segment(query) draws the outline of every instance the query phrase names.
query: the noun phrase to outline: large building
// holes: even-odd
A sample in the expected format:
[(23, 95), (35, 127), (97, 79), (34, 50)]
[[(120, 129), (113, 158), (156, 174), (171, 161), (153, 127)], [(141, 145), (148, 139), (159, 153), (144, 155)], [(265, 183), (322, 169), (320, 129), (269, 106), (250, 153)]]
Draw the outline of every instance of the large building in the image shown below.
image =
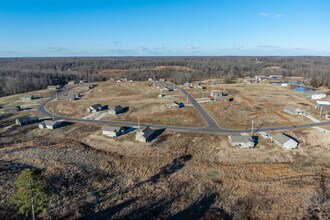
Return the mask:
[(306, 96), (307, 98), (315, 100), (319, 99), (323, 99), (327, 97), (328, 96), (324, 93), (313, 92), (309, 92)]
[(326, 118), (329, 118), (330, 112), (330, 102), (328, 101), (316, 101), (316, 105), (315, 107), (318, 112), (321, 116), (324, 115), (325, 115)]
[(251, 136), (245, 136), (235, 135), (232, 135), (228, 136), (230, 144), (234, 147), (241, 148), (251, 148), (255, 147), (255, 142), (253, 137)]
[(297, 148), (299, 143), (295, 140), (288, 136), (282, 133), (278, 133), (280, 134), (272, 135), (271, 140), (273, 142), (281, 147), (286, 150), (290, 150), (296, 148)]

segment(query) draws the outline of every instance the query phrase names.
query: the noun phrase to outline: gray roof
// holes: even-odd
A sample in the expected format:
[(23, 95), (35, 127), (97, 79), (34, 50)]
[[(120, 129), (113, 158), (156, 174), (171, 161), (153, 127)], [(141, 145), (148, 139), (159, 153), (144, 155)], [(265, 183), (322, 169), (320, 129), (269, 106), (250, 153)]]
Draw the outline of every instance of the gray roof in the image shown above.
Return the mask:
[(6, 105), (7, 106), (3, 106), (3, 110), (17, 110), (20, 108), (18, 106)]
[(149, 126), (145, 128), (141, 131), (143, 133), (143, 137), (147, 138), (151, 136), (154, 132), (153, 128), (152, 130)]
[(46, 120), (45, 123), (46, 126), (53, 126), (57, 123), (60, 123), (60, 121)]
[(236, 135), (232, 135), (230, 136), (229, 136), (232, 142), (241, 142), (245, 143), (254, 142), (252, 136), (242, 136)]
[(119, 127), (107, 126), (103, 128), (103, 131), (111, 131), (118, 132), (123, 128)]
[(96, 104), (89, 106), (94, 109), (98, 109), (103, 107), (102, 106), (101, 104)]
[(291, 138), (282, 133), (278, 133), (280, 134), (273, 135), (272, 138), (278, 142), (282, 144), (286, 143), (287, 141), (291, 140)]
[(168, 102), (167, 105), (170, 106), (179, 106), (180, 104), (179, 103), (175, 101), (170, 101), (172, 102)]
[(36, 117), (32, 117), (22, 116), (24, 117), (20, 117), (16, 119), (21, 123), (25, 123), (33, 121), (36, 121), (40, 120)]
[(116, 111), (120, 111), (124, 108), (120, 105), (118, 105), (114, 107), (114, 110)]

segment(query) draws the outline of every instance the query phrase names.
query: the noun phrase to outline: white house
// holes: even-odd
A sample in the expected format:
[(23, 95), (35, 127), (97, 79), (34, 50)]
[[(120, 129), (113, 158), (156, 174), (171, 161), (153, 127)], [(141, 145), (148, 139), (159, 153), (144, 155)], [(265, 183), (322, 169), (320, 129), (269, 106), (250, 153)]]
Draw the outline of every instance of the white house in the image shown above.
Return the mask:
[(124, 130), (122, 127), (117, 127), (107, 126), (103, 128), (102, 134), (106, 136), (113, 137), (117, 137), (122, 134), (123, 134)]
[(280, 134), (273, 135), (271, 138), (271, 141), (283, 148), (285, 150), (290, 150), (296, 148), (297, 148), (299, 143), (295, 140), (288, 136), (282, 133), (278, 133)]
[(235, 135), (231, 135), (229, 136), (228, 136), (230, 144), (234, 147), (241, 148), (253, 148), (255, 145), (255, 143), (252, 136), (245, 136)]
[(51, 120), (48, 120), (44, 121), (45, 122), (39, 124), (39, 128), (44, 129), (52, 129), (50, 130), (55, 129), (61, 127), (63, 122), (65, 121), (61, 120), (55, 121)]

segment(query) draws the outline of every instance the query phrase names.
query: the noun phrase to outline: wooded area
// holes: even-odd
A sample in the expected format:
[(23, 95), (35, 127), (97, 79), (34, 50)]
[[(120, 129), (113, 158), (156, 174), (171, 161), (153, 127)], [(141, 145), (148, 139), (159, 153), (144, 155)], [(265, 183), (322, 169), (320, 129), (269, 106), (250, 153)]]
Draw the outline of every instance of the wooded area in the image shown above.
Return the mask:
[[(210, 78), (224, 78), (230, 81), (238, 77), (275, 74), (283, 74), (287, 76), (300, 76), (308, 78), (313, 86), (326, 86), (330, 87), (330, 57), (258, 57), (257, 59), (254, 57), (96, 57), (94, 58), (4, 58), (0, 59), (0, 96), (4, 96), (46, 88), (50, 84), (64, 84), (71, 80), (77, 80), (84, 79), (90, 81), (103, 81), (111, 78), (124, 76), (134, 80), (146, 80), (149, 78), (165, 78), (177, 83), (183, 83), (189, 81), (200, 80)], [(276, 68), (267, 68), (269, 67), (278, 67)]]

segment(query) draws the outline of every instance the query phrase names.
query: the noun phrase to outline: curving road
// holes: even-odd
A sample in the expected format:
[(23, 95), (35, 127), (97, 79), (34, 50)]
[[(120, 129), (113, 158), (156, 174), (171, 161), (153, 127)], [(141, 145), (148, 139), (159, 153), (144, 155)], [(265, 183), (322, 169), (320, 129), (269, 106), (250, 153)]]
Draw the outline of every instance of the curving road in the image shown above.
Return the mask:
[[(91, 123), (102, 125), (122, 126), (133, 127), (138, 127), (139, 124), (141, 127), (150, 126), (154, 128), (164, 128), (171, 129), (175, 131), (186, 132), (211, 133), (226, 133), (230, 134), (237, 133), (242, 133), (251, 132), (251, 129), (229, 129), (221, 128), (213, 118), (209, 114), (195, 99), (188, 91), (173, 84), (171, 86), (179, 89), (182, 94), (188, 97), (189, 101), (196, 109), (203, 118), (207, 123), (207, 126), (202, 128), (190, 127), (183, 127), (166, 125), (138, 123), (128, 122), (111, 121), (107, 121), (88, 119), (74, 118), (58, 115), (53, 116), (57, 119), (62, 119), (74, 122), (78, 122)], [(328, 122), (324, 122), (305, 124), (286, 126), (264, 127), (259, 129), (255, 129), (254, 132), (265, 131), (279, 131), (296, 129), (303, 128), (307, 128), (315, 126), (330, 125), (330, 121), (326, 121)], [(54, 96), (42, 102), (38, 108), (39, 112), (48, 117), (52, 117), (53, 114), (47, 111), (45, 107), (48, 103), (56, 98), (55, 94)], [(68, 90), (58, 90), (58, 95)]]

